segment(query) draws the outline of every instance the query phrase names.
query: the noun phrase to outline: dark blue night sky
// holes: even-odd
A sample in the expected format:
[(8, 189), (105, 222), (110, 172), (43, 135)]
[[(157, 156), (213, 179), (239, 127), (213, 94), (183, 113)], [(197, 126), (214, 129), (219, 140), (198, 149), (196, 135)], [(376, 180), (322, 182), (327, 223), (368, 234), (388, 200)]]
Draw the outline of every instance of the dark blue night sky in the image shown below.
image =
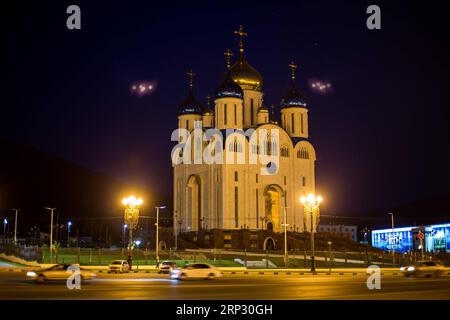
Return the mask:
[[(196, 74), (194, 89), (197, 99), (206, 102), (206, 96), (213, 93), (225, 70), (224, 50), (230, 48), (237, 57), (237, 40), (233, 32), (241, 23), (249, 34), (245, 40), (246, 58), (263, 76), (266, 106), (275, 105), (278, 113), (281, 98), (288, 90), (289, 74), (288, 65), (292, 59), (298, 64), (298, 83), (310, 106), (310, 137), (317, 150), (317, 188), (326, 199), (325, 210), (332, 213), (372, 212), (433, 195), (449, 192), (448, 123), (447, 119), (449, 72), (448, 18), (439, 2), (428, 2), (426, 8), (407, 1), (374, 2), (370, 1), (298, 1), (292, 2), (204, 1), (155, 2), (154, 1), (58, 1), (20, 2), (2, 13), (2, 81), (2, 91), (0, 139), (32, 145), (51, 153), (134, 184), (171, 194), (172, 179), (170, 157), (172, 130), (177, 127), (176, 109), (189, 92), (186, 73), (191, 67)], [(66, 9), (69, 4), (79, 4), (82, 12), (82, 30), (69, 32), (66, 27)], [(373, 31), (366, 29), (367, 5), (379, 3), (382, 13), (382, 29)], [(156, 81), (154, 94), (140, 98), (130, 95), (130, 84), (140, 80)], [(314, 93), (308, 86), (308, 79), (327, 79), (334, 88), (327, 96)]]

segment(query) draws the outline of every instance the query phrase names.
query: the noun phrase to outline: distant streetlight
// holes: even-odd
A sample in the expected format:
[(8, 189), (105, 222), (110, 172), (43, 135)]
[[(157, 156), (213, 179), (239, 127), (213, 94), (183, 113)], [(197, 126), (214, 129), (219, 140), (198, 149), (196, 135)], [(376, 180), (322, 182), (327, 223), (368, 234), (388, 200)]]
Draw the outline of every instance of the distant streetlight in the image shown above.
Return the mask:
[(67, 241), (67, 247), (69, 247), (70, 238), (70, 234), (72, 223), (71, 221), (68, 221), (67, 226), (68, 230)]
[(314, 234), (316, 231), (316, 226), (317, 226), (320, 214), (319, 209), (320, 204), (324, 199), (320, 196), (316, 196), (311, 193), (306, 197), (302, 196), (300, 200), (304, 207), (304, 214), (305, 224), (306, 230), (310, 232), (311, 246), (311, 271), (315, 273), (315, 266), (314, 245)]
[(329, 270), (331, 273), (331, 262), (332, 264), (331, 257), (332, 241), (328, 241), (327, 243), (329, 247), (328, 259), (329, 261)]
[(289, 260), (287, 242), (287, 226), (288, 228), (289, 224), (287, 224), (287, 209), (288, 207), (286, 205), (286, 194), (284, 191), (284, 197), (285, 205), (281, 208), (283, 208), (284, 216), (284, 222), (282, 225), (284, 229), (284, 261), (285, 267), (288, 267)]
[(127, 224), (123, 224), (122, 235), (122, 244), (124, 250), (125, 248), (125, 238), (126, 230), (128, 226)]
[(13, 209), (11, 210), (15, 211), (15, 224), (14, 239), (14, 244), (17, 244), (17, 223), (18, 215), (18, 211), (20, 211), (20, 209)]
[(393, 266), (395, 266), (395, 244), (394, 227), (394, 214), (391, 212), (389, 212), (388, 215), (391, 215), (391, 222), (392, 234), (391, 238), (392, 248), (392, 252)]
[(45, 209), (50, 211), (51, 213), (51, 218), (50, 235), (50, 246), (49, 248), (50, 262), (52, 261), (52, 257), (53, 237), (53, 215), (56, 208), (52, 208), (46, 207)]
[[(178, 225), (177, 227), (178, 220), (178, 216), (175, 212), (174, 218), (174, 228), (175, 244), (175, 251), (177, 250), (178, 242)], [(174, 211), (176, 212), (178, 211)]]
[(6, 227), (8, 223), (8, 219), (6, 218), (4, 218), (3, 222), (4, 228), (4, 230), (3, 235), (4, 239), (3, 241), (5, 245), (6, 243)]
[(143, 200), (141, 198), (137, 198), (133, 195), (122, 200), (122, 203), (125, 207), (124, 218), (124, 222), (127, 226), (129, 231), (128, 252), (128, 260), (130, 264), (132, 260), (132, 255), (133, 239), (132, 241), (133, 234), (133, 230), (137, 227), (139, 219), (139, 206), (143, 204)]
[(164, 209), (167, 207), (163, 206), (158, 206), (160, 207), (155, 207), (156, 209), (156, 224), (155, 222), (156, 230), (156, 259), (157, 267), (159, 264), (159, 209)]

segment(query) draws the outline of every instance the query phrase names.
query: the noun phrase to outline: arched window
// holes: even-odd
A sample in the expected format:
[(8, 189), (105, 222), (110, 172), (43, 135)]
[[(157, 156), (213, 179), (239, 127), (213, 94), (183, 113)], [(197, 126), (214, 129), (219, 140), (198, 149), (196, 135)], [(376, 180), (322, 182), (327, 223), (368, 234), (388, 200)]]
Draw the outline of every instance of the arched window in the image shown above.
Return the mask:
[(280, 152), (282, 157), (289, 157), (289, 148), (285, 145), (284, 144), (281, 148)]
[(254, 100), (252, 97), (250, 100), (250, 111), (251, 121), (251, 125), (253, 125), (254, 121)]
[(227, 104), (224, 104), (224, 123), (226, 126), (227, 122)]
[(232, 152), (242, 152), (242, 144), (237, 141), (237, 138), (234, 138), (233, 143), (230, 143), (229, 146), (229, 151)]
[(268, 139), (265, 144), (265, 154), (268, 155), (272, 155), (276, 156), (278, 154), (277, 149), (278, 148), (276, 142), (273, 142), (269, 139)]
[(297, 158), (304, 159), (309, 159), (309, 153), (307, 149), (303, 147), (301, 148), (297, 151)]
[(292, 133), (296, 132), (295, 131), (295, 126), (294, 115), (292, 112), (291, 117), (291, 121)]

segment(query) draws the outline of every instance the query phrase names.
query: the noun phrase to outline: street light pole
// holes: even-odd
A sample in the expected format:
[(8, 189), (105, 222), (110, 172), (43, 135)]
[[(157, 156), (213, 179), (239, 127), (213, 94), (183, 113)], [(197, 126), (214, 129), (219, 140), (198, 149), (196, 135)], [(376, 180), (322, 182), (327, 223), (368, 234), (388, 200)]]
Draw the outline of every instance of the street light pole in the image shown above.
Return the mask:
[(18, 211), (20, 211), (20, 209), (13, 209), (11, 210), (15, 211), (15, 225), (14, 240), (14, 244), (17, 244), (17, 223), (18, 215)]
[(160, 207), (155, 207), (156, 209), (156, 224), (155, 222), (156, 230), (156, 253), (155, 251), (156, 259), (156, 263), (158, 267), (159, 265), (159, 209), (163, 209), (166, 207), (164, 206), (158, 206)]
[(178, 217), (176, 213), (174, 217), (175, 219), (174, 218), (174, 223), (175, 239), (175, 250), (177, 250), (178, 234), (178, 227), (177, 229)]
[(137, 227), (139, 220), (139, 206), (143, 204), (143, 200), (134, 196), (130, 196), (130, 197), (123, 199), (121, 203), (125, 206), (124, 219), (124, 223), (128, 226), (129, 232), (128, 255), (128, 260), (127, 258), (131, 270), (132, 264), (132, 245), (133, 229)]
[[(320, 204), (324, 199), (320, 196), (316, 196), (311, 193), (306, 197), (302, 196), (300, 200), (304, 207), (304, 213), (310, 215), (310, 225), (309, 227), (307, 223), (305, 224), (307, 229), (310, 227), (311, 252), (311, 272), (316, 272), (315, 265), (315, 253), (314, 242), (315, 224), (318, 220), (319, 212), (319, 208)], [(308, 222), (307, 218), (305, 222)]]
[(6, 218), (5, 217), (3, 221), (4, 227), (3, 238), (3, 242), (5, 246), (6, 244), (6, 227), (8, 223), (8, 219)]
[(68, 223), (68, 228), (67, 243), (67, 247), (69, 247), (70, 238), (70, 234), (72, 222), (70, 220)]
[(125, 235), (127, 227), (127, 224), (125, 224), (123, 225), (122, 234), (122, 245), (124, 251), (125, 249)]
[(313, 223), (314, 225), (313, 213), (313, 209), (311, 205), (310, 209), (311, 219), (311, 229), (310, 233), (311, 247), (311, 271), (314, 272), (316, 271), (315, 266), (315, 256), (314, 231), (313, 233), (314, 228)]
[(388, 215), (391, 215), (391, 219), (392, 235), (392, 252), (393, 266), (395, 266), (395, 245), (394, 228), (394, 214), (391, 212), (389, 212)]
[(50, 208), (46, 207), (45, 209), (51, 211), (51, 219), (50, 236), (50, 246), (49, 248), (50, 262), (52, 261), (52, 257), (53, 237), (53, 214), (55, 209), (56, 211), (56, 208)]

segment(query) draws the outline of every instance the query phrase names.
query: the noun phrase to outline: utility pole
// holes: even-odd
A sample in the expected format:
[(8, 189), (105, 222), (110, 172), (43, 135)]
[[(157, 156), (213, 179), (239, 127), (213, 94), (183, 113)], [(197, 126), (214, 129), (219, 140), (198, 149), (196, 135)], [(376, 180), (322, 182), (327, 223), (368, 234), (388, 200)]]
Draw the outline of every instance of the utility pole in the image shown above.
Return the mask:
[(175, 214), (174, 219), (174, 224), (175, 240), (175, 250), (177, 250), (178, 235), (178, 231), (177, 224), (178, 223), (177, 214)]
[(287, 213), (286, 198), (286, 194), (284, 191), (284, 200), (285, 204), (282, 208), (284, 209), (284, 225), (283, 223), (284, 231), (284, 259), (285, 267), (287, 267), (289, 261), (287, 243), (287, 225), (288, 227), (287, 220)]
[(50, 262), (52, 261), (52, 257), (53, 237), (53, 215), (56, 208), (51, 208), (47, 207), (44, 209), (51, 211), (51, 219), (50, 236), (50, 246), (49, 248)]
[(156, 227), (156, 263), (158, 267), (159, 265), (159, 209), (164, 209), (165, 207), (166, 206), (161, 206), (159, 207), (155, 207), (156, 209), (156, 221), (155, 225)]
[(70, 234), (72, 223), (71, 221), (68, 221), (67, 226), (67, 247), (69, 247), (70, 241)]
[(6, 245), (6, 227), (8, 223), (8, 219), (6, 218), (4, 218), (3, 223), (4, 230), (3, 233), (3, 244)]
[(13, 209), (11, 210), (15, 211), (15, 225), (14, 240), (14, 244), (17, 245), (17, 223), (18, 215), (18, 211), (20, 211), (20, 209)]
[[(320, 196), (316, 196), (311, 193), (306, 197), (302, 196), (300, 200), (304, 207), (304, 213), (307, 218), (305, 221), (305, 225), (307, 229), (310, 227), (309, 233), (310, 231), (311, 249), (311, 272), (316, 272), (315, 265), (315, 258), (314, 237), (315, 229), (318, 223), (319, 215), (319, 208), (320, 204), (324, 199)], [(308, 222), (310, 222), (310, 226), (308, 226)], [(310, 219), (310, 221), (307, 220)]]
[(391, 235), (392, 243), (392, 254), (393, 266), (395, 266), (395, 244), (394, 227), (394, 214), (391, 212), (389, 212), (388, 215), (391, 215), (391, 220), (392, 236)]

